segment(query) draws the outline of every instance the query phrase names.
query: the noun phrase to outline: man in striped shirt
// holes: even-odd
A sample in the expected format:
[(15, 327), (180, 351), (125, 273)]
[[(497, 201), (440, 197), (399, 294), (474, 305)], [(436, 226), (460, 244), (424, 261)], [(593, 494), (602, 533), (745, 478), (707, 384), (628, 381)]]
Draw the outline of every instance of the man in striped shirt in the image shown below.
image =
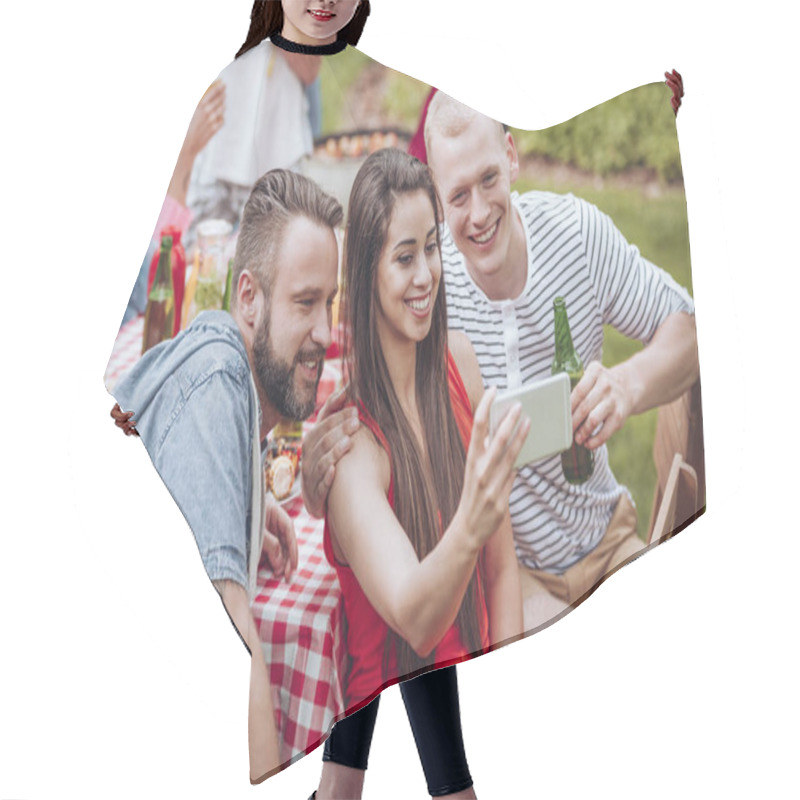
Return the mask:
[[(595, 467), (591, 478), (582, 485), (570, 485), (563, 476), (559, 455), (521, 468), (512, 492), (510, 507), (524, 598), (525, 629), (533, 630), (582, 600), (614, 567), (632, 558), (644, 546), (636, 532), (636, 514), (629, 492), (617, 482), (609, 466), (606, 443), (628, 417), (678, 398), (699, 376), (693, 303), (688, 293), (626, 241), (610, 219), (592, 205), (573, 196), (534, 191), (520, 196), (510, 190), (520, 171), (514, 140), (502, 125), (438, 92), (431, 101), (425, 125), (426, 156), (436, 179), (446, 218), (442, 249), (450, 327), (466, 332), (474, 347), (485, 384), (503, 389), (528, 384), (550, 375), (554, 352), (553, 299), (562, 295), (566, 300), (574, 345), (585, 366), (585, 375), (572, 392), (574, 440), (594, 451)], [(604, 323), (647, 345), (625, 362), (609, 368), (601, 364)]]

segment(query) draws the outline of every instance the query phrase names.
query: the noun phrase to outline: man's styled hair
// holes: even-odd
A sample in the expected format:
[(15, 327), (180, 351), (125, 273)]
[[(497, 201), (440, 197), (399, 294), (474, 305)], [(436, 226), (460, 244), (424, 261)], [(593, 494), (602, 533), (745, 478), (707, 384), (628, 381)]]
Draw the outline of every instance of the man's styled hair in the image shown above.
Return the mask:
[(265, 296), (269, 297), (274, 278), (274, 262), (287, 224), (294, 216), (303, 216), (328, 228), (335, 229), (341, 225), (343, 218), (342, 206), (335, 198), (327, 194), (313, 181), (297, 173), (283, 169), (276, 169), (268, 172), (256, 182), (245, 205), (234, 258), (232, 308), (236, 306), (237, 298), (236, 287), (243, 270), (248, 270), (256, 276)]
[[(249, 30), (245, 41), (236, 54), (236, 59), (258, 45), (265, 39), (282, 32), (284, 21), (283, 9), (280, 0), (254, 0), (251, 12), (251, 21)], [(338, 34), (337, 39), (344, 40), (352, 46), (357, 45), (370, 12), (370, 0), (361, 0), (352, 19)]]
[[(434, 134), (438, 134), (449, 138), (460, 136), (474, 120), (482, 118), (491, 119), (454, 99), (441, 91), (437, 91), (428, 106), (424, 129), (425, 148), (430, 163), (431, 145)], [(508, 127), (504, 123), (497, 122), (500, 139), (505, 147), (505, 135), (508, 131)]]

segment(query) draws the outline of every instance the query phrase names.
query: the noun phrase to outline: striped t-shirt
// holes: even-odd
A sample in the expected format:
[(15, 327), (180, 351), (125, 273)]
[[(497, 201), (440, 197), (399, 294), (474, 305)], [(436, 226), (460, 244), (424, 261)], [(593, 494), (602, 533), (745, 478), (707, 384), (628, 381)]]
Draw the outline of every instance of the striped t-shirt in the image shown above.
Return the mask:
[[(442, 245), (449, 327), (466, 333), (475, 350), (485, 385), (506, 389), (549, 377), (555, 351), (553, 301), (558, 295), (565, 298), (573, 342), (584, 366), (602, 358), (603, 324), (610, 324), (626, 336), (647, 343), (667, 316), (680, 311), (695, 313), (691, 297), (668, 274), (642, 257), (637, 248), (627, 242), (608, 216), (589, 203), (573, 196), (534, 191), (512, 198), (527, 234), (528, 274), (524, 290), (515, 300), (491, 301), (469, 276), (463, 258), (445, 226)], [(570, 485), (563, 476), (559, 455), (522, 467), (511, 492), (510, 508), (518, 560), (527, 567), (561, 573), (589, 553), (602, 539), (623, 489), (609, 468), (607, 447), (596, 449), (594, 475), (583, 485)]]

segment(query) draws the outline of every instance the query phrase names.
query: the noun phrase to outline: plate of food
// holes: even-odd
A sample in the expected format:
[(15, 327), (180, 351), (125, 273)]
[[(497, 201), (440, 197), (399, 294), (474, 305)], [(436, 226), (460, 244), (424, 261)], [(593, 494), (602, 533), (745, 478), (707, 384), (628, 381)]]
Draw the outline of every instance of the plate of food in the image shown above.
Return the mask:
[(269, 443), (264, 464), (265, 488), (280, 504), (288, 503), (301, 493), (301, 484), (300, 467), (301, 449), (299, 440), (281, 437), (275, 439)]

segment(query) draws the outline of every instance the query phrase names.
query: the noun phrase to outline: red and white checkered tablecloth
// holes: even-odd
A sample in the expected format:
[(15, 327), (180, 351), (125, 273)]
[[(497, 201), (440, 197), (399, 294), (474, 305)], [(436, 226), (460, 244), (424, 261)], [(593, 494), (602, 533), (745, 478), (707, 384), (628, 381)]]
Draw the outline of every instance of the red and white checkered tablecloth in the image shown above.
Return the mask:
[(141, 357), (144, 323), (144, 315), (139, 315), (121, 327), (116, 338), (104, 376), (104, 382), (108, 392), (113, 392), (113, 388), (121, 376), (135, 364)]
[(342, 688), (344, 646), (340, 635), (339, 584), (334, 568), (325, 559), (322, 541), (323, 521), (309, 517), (299, 497), (286, 508), (294, 518), (298, 547), (298, 568), (290, 583), (273, 577), (271, 571), (262, 564), (258, 577), (257, 595), (252, 606), (270, 673), (276, 719), (281, 745), (281, 761), (286, 762), (315, 748), (327, 733), (335, 717), (345, 709)]

